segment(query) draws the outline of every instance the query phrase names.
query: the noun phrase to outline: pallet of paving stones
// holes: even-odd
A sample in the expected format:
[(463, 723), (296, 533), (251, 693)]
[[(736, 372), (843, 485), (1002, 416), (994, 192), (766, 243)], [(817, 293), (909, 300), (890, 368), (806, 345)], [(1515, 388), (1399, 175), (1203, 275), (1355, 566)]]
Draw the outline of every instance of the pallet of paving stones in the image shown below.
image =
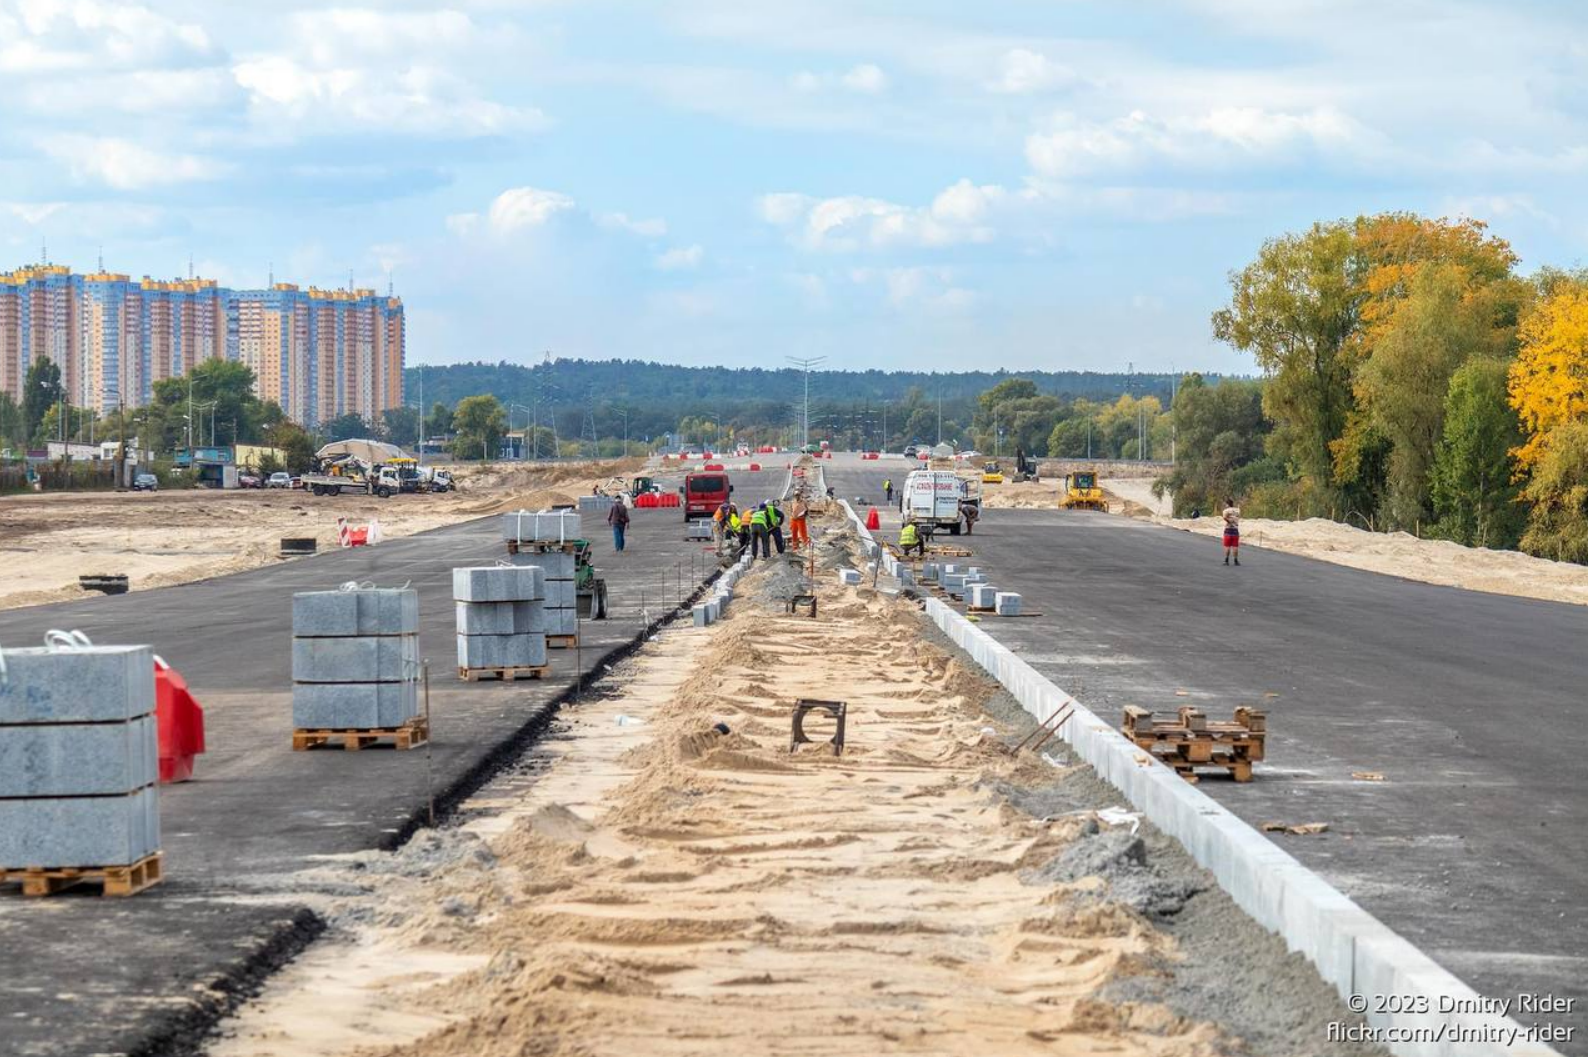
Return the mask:
[(20, 882), (23, 895), (32, 897), (52, 895), (81, 883), (101, 884), (104, 897), (127, 897), (147, 889), (163, 881), (163, 853), (156, 852), (132, 864), (123, 866), (0, 869), (0, 884)]
[(1194, 770), (1201, 767), (1224, 768), (1238, 782), (1251, 781), (1251, 764), (1264, 760), (1266, 735), (1266, 712), (1244, 706), (1237, 708), (1231, 721), (1209, 721), (1202, 710), (1193, 706), (1181, 706), (1173, 720), (1157, 721), (1152, 711), (1132, 705), (1125, 708), (1123, 733), (1139, 748), (1150, 753), (1185, 777), (1194, 779)]
[(546, 635), (546, 646), (551, 649), (566, 649), (578, 647), (578, 635)]
[(424, 745), (429, 739), (428, 722), (422, 717), (418, 717), (399, 726), (383, 728), (319, 729), (300, 728), (293, 731), (293, 751), (304, 751), (322, 746), (340, 747), (347, 751), (358, 751), (386, 739), (391, 739), (396, 749), (405, 750)]
[(534, 666), (484, 667), (459, 667), (458, 676), (462, 681), (473, 682), (488, 679), (495, 679), (505, 682), (512, 682), (521, 678), (536, 679), (544, 678), (551, 670), (549, 665)]

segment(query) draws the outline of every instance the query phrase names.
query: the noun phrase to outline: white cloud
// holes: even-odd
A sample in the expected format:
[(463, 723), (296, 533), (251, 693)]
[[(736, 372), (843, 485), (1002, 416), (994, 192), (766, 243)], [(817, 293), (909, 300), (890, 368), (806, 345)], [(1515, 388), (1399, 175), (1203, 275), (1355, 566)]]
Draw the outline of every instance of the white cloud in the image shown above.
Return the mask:
[(3, 204), (4, 210), (30, 226), (37, 226), (47, 220), (65, 208), (65, 204), (60, 202), (40, 203), (30, 203), (11, 202)]
[(64, 135), (45, 139), (43, 147), (50, 156), (67, 165), (73, 179), (79, 182), (101, 184), (119, 190), (133, 190), (216, 179), (231, 171), (231, 166), (215, 159), (184, 153), (162, 153), (122, 138)]
[(697, 268), (703, 259), (703, 248), (697, 244), (686, 247), (674, 247), (657, 256), (655, 264), (658, 269), (665, 271), (687, 270)]
[(1067, 113), (1055, 117), (1052, 130), (1027, 136), (1025, 148), (1027, 160), (1039, 175), (1067, 179), (1099, 173), (1119, 173), (1165, 164), (1194, 169), (1220, 168), (1259, 161), (1283, 162), (1312, 149), (1353, 152), (1372, 148), (1377, 137), (1347, 115), (1328, 106), (1297, 113), (1277, 112), (1249, 107), (1226, 107), (1198, 115), (1157, 118), (1139, 110), (1107, 123), (1089, 122)]
[(1027, 94), (1060, 90), (1074, 86), (1081, 80), (1074, 70), (1047, 58), (1044, 54), (1024, 48), (1012, 48), (1000, 58), (998, 76), (987, 85), (991, 91), (1008, 94)]
[(98, 2), (94, 0), (18, 0), (0, 4), (0, 73), (26, 75), (87, 71), (92, 72), (198, 62), (212, 59), (217, 52), (206, 31), (198, 24), (174, 21), (142, 5)]
[(232, 68), (236, 80), (247, 92), (258, 123), (267, 128), (286, 122), (294, 126), (348, 127), (381, 132), (408, 131), (449, 139), (543, 129), (549, 122), (538, 108), (506, 105), (480, 96), (468, 82), (445, 68), (421, 64), (381, 63), (366, 67), (315, 68), (287, 55), (271, 55), (239, 62)]
[(646, 237), (658, 238), (666, 235), (668, 228), (665, 220), (661, 218), (635, 219), (621, 212), (599, 214), (595, 219), (598, 225), (609, 230), (622, 230)]
[(887, 306), (897, 311), (923, 309), (939, 312), (961, 312), (975, 305), (975, 294), (968, 289), (954, 285), (955, 270), (945, 267), (910, 266), (878, 269), (868, 268), (853, 269), (850, 273), (851, 282), (862, 286), (880, 283), (884, 290)]
[(881, 68), (874, 64), (866, 63), (857, 65), (842, 73), (817, 73), (803, 70), (790, 78), (790, 84), (796, 91), (809, 94), (834, 89), (840, 89), (859, 94), (875, 95), (886, 91), (890, 84), (889, 78)]
[(1010, 199), (1010, 192), (997, 185), (975, 185), (964, 179), (939, 194), (928, 207), (911, 207), (876, 198), (850, 195), (822, 199), (786, 192), (763, 195), (758, 201), (758, 213), (768, 223), (788, 230), (792, 241), (806, 249), (847, 250), (904, 246), (931, 248), (992, 241), (996, 232), (987, 222), (992, 211)]
[(492, 201), (487, 213), (487, 220), (492, 233), (506, 235), (522, 229), (542, 226), (555, 215), (575, 209), (575, 201), (567, 195), (526, 186), (505, 190)]

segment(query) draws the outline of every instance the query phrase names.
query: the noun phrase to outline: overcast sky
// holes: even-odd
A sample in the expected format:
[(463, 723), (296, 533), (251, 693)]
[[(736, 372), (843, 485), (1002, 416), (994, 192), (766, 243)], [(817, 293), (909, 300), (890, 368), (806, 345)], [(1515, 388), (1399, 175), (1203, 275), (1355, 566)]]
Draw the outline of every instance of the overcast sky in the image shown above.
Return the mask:
[(1525, 267), (1581, 264), (1588, 244), (1588, 18), (1576, 4), (1203, 0), (1156, 3), (904, 0), (668, 0), (664, 3), (483, 1), (439, 9), (405, 2), (342, 9), (259, 3), (0, 0), (0, 268), (34, 261), (45, 237), (53, 260), (90, 270), (101, 246), (109, 269), (168, 277), (196, 268), (232, 286), (262, 285), (268, 276), (321, 285), (394, 285), (409, 307), (411, 363), (558, 356), (635, 357), (691, 364), (780, 365), (785, 355), (826, 355), (833, 367), (1250, 369), (1244, 359), (1211, 341), (1207, 317), (1263, 238), (1328, 218), (1392, 209), (1483, 217), (1523, 255)]

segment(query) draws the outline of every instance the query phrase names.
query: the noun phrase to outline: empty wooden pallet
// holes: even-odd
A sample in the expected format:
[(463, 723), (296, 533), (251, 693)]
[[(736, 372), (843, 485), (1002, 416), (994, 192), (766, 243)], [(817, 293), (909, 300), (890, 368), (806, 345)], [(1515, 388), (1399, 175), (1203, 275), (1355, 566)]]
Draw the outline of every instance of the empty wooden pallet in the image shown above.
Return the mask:
[(1224, 769), (1238, 783), (1252, 780), (1252, 764), (1264, 760), (1266, 729), (1266, 712), (1244, 706), (1236, 708), (1232, 722), (1210, 721), (1200, 708), (1181, 706), (1174, 720), (1157, 721), (1152, 711), (1134, 705), (1125, 707), (1122, 731), (1137, 747), (1149, 753), (1190, 781), (1197, 781), (1195, 771), (1200, 768)]

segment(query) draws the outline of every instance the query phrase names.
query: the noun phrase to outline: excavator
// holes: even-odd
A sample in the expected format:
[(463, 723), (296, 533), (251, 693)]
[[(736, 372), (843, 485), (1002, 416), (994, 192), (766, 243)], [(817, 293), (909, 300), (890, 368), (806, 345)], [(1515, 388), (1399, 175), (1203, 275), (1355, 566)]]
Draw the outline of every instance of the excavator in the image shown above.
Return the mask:
[(1064, 476), (1059, 506), (1064, 509), (1081, 509), (1107, 512), (1109, 507), (1099, 483), (1096, 470), (1069, 473)]

